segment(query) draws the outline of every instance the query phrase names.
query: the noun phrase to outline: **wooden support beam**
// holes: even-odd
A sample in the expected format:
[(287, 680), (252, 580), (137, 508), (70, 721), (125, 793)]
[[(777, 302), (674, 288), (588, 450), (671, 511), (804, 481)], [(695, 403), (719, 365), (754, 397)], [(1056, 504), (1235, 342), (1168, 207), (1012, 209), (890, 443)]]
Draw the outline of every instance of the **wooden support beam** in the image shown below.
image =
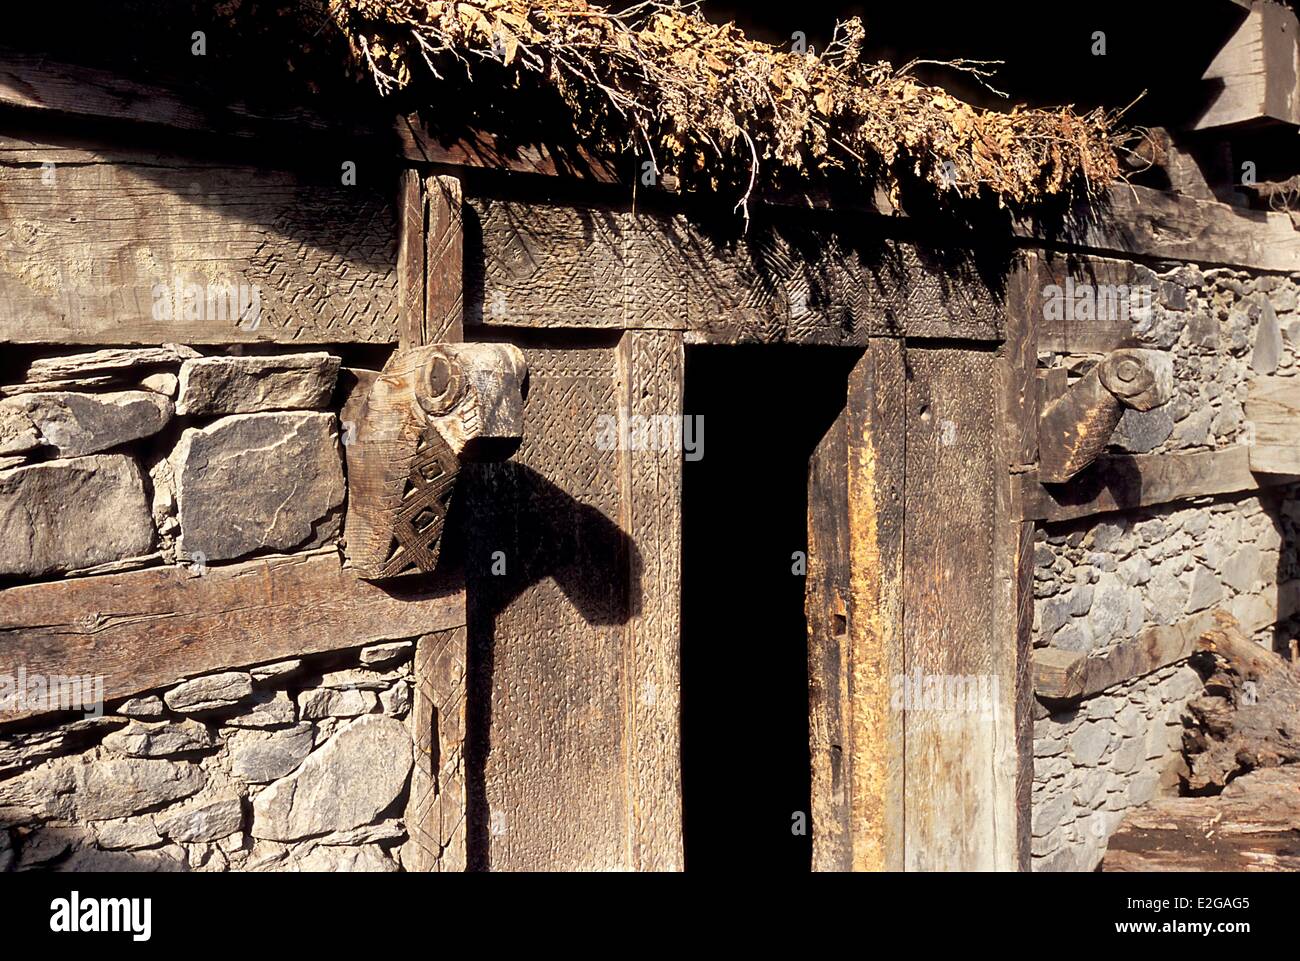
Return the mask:
[(1254, 426), (1253, 442), (1250, 448), (1250, 466), (1253, 471), (1270, 474), (1300, 475), (1300, 380), (1288, 377), (1263, 376), (1250, 381), (1245, 408), (1246, 417)]
[(1103, 457), (1067, 484), (1045, 486), (1035, 470), (1017, 476), (1015, 481), (1021, 514), (1026, 519), (1056, 522), (1108, 512), (1162, 504), (1195, 497), (1253, 491), (1294, 481), (1285, 475), (1253, 474), (1249, 447), (1239, 445), (1215, 451)]
[(330, 184), (311, 187), (298, 175), (283, 170), (230, 166), (147, 153), (108, 153), (0, 137), (0, 205), (6, 210), (6, 233), (0, 258), (0, 343), (137, 344), (173, 342), (200, 344), (279, 342), (297, 345), (331, 343), (393, 343), (398, 335), (397, 213), (390, 184), (367, 180), (363, 170), (356, 185)]
[(1218, 626), (1227, 615), (1219, 611), (1205, 611), (1172, 625), (1160, 625), (1149, 628), (1130, 640), (1122, 642), (1100, 656), (1048, 647), (1036, 649), (1033, 653), (1034, 692), (1039, 698), (1051, 701), (1071, 701), (1096, 695), (1110, 688), (1146, 675), (1190, 656), (1204, 635)]
[[(1033, 294), (1033, 310), (1038, 322), (1038, 349), (1047, 352), (1086, 354), (1103, 354), (1115, 349), (1138, 346), (1133, 331), (1134, 290), (1154, 298), (1156, 291), (1142, 291), (1136, 264), (1131, 261), (1080, 255), (1044, 254), (1040, 254), (1039, 276)], [(1098, 291), (1102, 296), (1102, 309), (1098, 311)]]
[(1295, 13), (1284, 5), (1268, 0), (1257, 0), (1206, 69), (1202, 78), (1209, 97), (1205, 110), (1189, 127), (1193, 130), (1205, 130), (1247, 124), (1275, 123), (1300, 124), (1300, 50), (1297, 43), (1300, 31)]
[[(112, 701), (177, 683), (187, 677), (313, 653), (356, 647), (379, 641), (416, 637), (426, 632), (460, 626), (465, 622), (464, 594), (459, 583), (442, 578), (420, 580), (394, 587), (376, 587), (343, 570), (335, 552), (320, 552), (207, 568), (201, 577), (179, 566), (10, 587), (0, 595), (0, 674), (13, 675), (21, 667), (29, 674), (103, 676), (105, 701)], [(0, 720), (11, 721), (36, 712), (0, 714)]]
[(971, 256), (889, 240), (874, 225), (844, 220), (841, 227), (814, 223), (807, 214), (755, 217), (744, 237), (716, 235), (681, 213), (654, 209), (629, 210), (471, 198), (469, 205), (480, 250), (467, 262), (466, 323), (482, 327), (668, 329), (685, 331), (688, 343), (786, 343), (864, 346), (871, 336), (906, 336), (993, 341), (1002, 334), (1000, 298), (982, 276)]
[(415, 749), (414, 763), (405, 818), (410, 839), (403, 849), (403, 866), (408, 872), (463, 872), (467, 865), (467, 842), (465, 766), (464, 744), (466, 729), (466, 628), (460, 627), (423, 635), (417, 643), (414, 665), (415, 686), (411, 711)]
[(1061, 483), (1069, 480), (1096, 460), (1109, 442), (1125, 408), (1147, 411), (1167, 403), (1173, 396), (1173, 365), (1168, 353), (1139, 349), (1124, 349), (1111, 352), (1043, 411), (1038, 425), (1039, 479), (1045, 483)]

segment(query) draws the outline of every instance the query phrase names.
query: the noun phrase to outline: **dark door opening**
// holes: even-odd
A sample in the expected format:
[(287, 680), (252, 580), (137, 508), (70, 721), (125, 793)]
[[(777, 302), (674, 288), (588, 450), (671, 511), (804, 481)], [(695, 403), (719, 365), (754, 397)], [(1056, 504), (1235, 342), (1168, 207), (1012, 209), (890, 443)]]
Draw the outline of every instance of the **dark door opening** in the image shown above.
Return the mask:
[[(845, 348), (766, 346), (688, 347), (686, 357), (684, 412), (704, 418), (700, 459), (684, 459), (681, 654), (683, 818), (686, 870), (808, 871), (812, 862), (807, 627), (804, 608), (806, 578), (796, 571), (796, 552), (808, 552), (808, 471), (810, 455), (846, 404), (848, 374), (862, 352)], [(794, 834), (796, 812), (803, 812), (806, 834)]]

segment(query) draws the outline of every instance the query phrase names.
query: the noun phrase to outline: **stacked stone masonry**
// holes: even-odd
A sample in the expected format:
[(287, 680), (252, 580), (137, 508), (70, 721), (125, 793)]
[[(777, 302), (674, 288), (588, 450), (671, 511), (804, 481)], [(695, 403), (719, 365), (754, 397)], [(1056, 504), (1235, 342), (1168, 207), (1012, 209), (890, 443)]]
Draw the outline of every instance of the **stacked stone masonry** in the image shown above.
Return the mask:
[(415, 639), (203, 676), (114, 705), (103, 714), (32, 731), (0, 733), (0, 870), (219, 871), (396, 871), (402, 868), (406, 808), (413, 754), (411, 725), (412, 668)]
[[(1284, 599), (1293, 596), (1300, 517), (1300, 489), (1290, 485), (1252, 494), (1196, 499), (1039, 527), (1034, 552), (1034, 644), (1099, 657), (1151, 627), (1173, 625), (1203, 611), (1222, 610), (1240, 619), (1260, 643), (1293, 658), (1296, 630)], [(1158, 273), (1138, 267), (1139, 282), (1155, 292), (1152, 304), (1132, 314), (1134, 336), (1140, 344), (1172, 353), (1177, 391), (1171, 404), (1146, 412), (1127, 410), (1112, 441), (1113, 453), (1145, 454), (1220, 449), (1253, 440), (1244, 405), (1251, 380), (1260, 376), (1296, 376), (1300, 328), (1297, 277), (1262, 276), (1186, 265)], [(1178, 793), (1188, 701), (1204, 693), (1204, 681), (1186, 659), (1068, 705), (1036, 703), (1032, 816), (1032, 867), (1039, 870), (1095, 870), (1126, 811), (1161, 793)], [(1040, 367), (1065, 366), (1077, 377), (1097, 361), (1096, 355), (1042, 354)]]

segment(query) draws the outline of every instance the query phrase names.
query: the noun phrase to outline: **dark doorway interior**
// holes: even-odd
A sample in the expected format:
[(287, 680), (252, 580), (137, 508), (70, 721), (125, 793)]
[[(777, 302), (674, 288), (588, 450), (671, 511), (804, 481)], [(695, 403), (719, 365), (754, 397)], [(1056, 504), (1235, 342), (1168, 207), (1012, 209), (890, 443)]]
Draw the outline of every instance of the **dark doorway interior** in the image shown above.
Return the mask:
[[(794, 552), (807, 552), (807, 489), (809, 457), (846, 402), (848, 373), (861, 352), (839, 348), (757, 346), (687, 348), (684, 411), (703, 417), (702, 458), (683, 461), (682, 748), (686, 870), (808, 871), (811, 863), (811, 837), (807, 638), (804, 604), (805, 577), (793, 572)], [(794, 812), (806, 814), (807, 834), (792, 833)]]

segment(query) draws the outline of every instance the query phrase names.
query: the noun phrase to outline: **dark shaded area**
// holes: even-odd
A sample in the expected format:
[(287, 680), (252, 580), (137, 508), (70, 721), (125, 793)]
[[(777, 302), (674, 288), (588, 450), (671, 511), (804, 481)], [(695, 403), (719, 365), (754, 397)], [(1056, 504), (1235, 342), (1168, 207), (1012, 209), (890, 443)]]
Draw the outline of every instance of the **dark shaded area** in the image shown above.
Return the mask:
[[(813, 450), (845, 404), (848, 372), (860, 352), (827, 348), (763, 346), (755, 347), (694, 347), (687, 350), (685, 411), (703, 418), (703, 458), (684, 462), (683, 505), (682, 694), (683, 806), (687, 871), (807, 871), (811, 862), (811, 837), (807, 623), (804, 614), (805, 576), (793, 572), (793, 553), (808, 551), (807, 504), (808, 463)], [(792, 834), (794, 812), (807, 814), (808, 834)], [(799, 384), (796, 401), (782, 385)]]

